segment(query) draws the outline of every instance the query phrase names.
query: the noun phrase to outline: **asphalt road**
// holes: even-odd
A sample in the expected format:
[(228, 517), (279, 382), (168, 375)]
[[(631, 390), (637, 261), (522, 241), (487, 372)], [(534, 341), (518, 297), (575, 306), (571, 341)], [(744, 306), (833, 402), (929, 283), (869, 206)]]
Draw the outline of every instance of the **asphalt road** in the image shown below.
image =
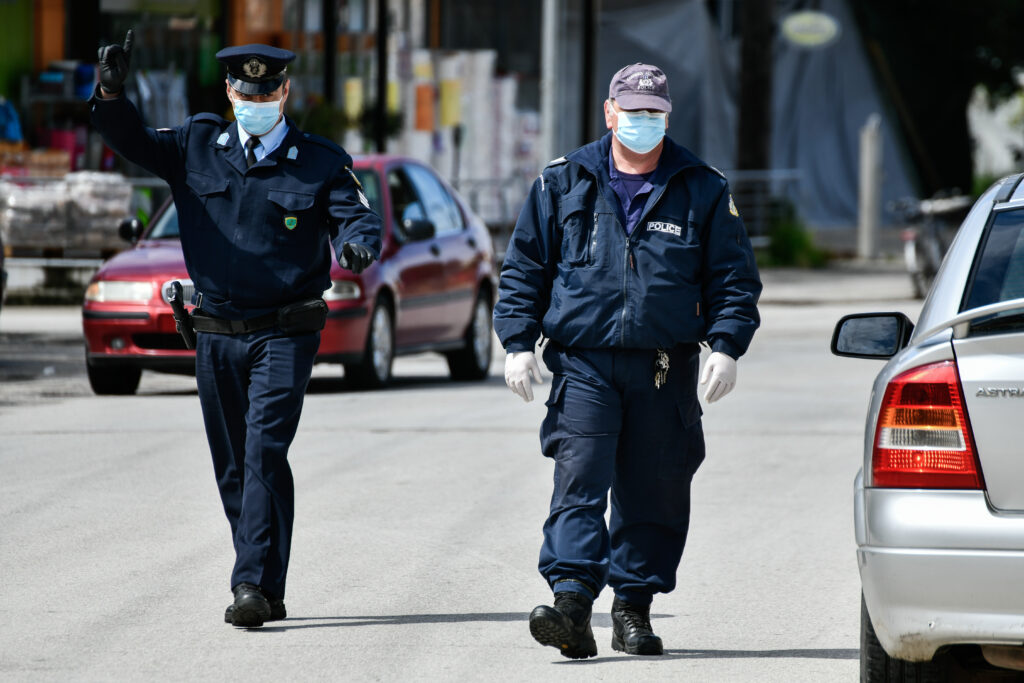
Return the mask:
[(544, 411), (543, 398), (526, 405), (504, 387), (498, 353), (488, 382), (452, 384), (442, 359), (427, 354), (398, 360), (394, 388), (362, 393), (346, 389), (337, 366), (317, 367), (291, 457), (297, 488), (297, 517), (287, 601), (289, 619), (254, 630), (239, 630), (222, 623), (232, 559), (228, 528), (218, 501), (192, 378), (145, 374), (137, 397), (94, 397), (85, 378), (76, 310), (6, 308), (0, 315), (0, 680), (575, 680), (821, 681), (856, 680), (858, 666), (859, 592), (852, 526), (852, 481), (859, 464), (868, 392), (879, 363), (835, 358), (827, 352), (832, 325), (845, 312), (900, 309), (915, 319), (920, 303), (909, 300), (909, 280), (894, 268), (843, 268), (820, 272), (766, 272), (762, 328), (740, 366), (737, 391), (704, 410), (709, 455), (694, 481), (693, 521), (676, 591), (654, 601), (654, 623), (668, 650), (662, 658), (626, 657), (610, 650), (609, 591), (594, 605), (599, 657), (575, 663), (532, 641), (525, 621), (530, 610), (550, 597), (535, 567), (553, 468), (539, 453), (537, 430)]

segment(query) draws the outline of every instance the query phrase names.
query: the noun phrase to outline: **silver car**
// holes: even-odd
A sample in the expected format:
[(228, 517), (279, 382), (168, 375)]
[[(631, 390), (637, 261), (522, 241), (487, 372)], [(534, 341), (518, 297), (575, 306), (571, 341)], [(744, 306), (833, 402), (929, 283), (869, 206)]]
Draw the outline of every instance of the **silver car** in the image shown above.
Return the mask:
[(862, 587), (861, 634), (861, 679), (865, 681), (937, 681), (975, 669), (1024, 669), (1024, 271), (1024, 173), (999, 180), (972, 207), (949, 250), (915, 326), (901, 313), (856, 314), (839, 320), (832, 341), (832, 352), (842, 356), (889, 359), (873, 383), (865, 431), (864, 463), (855, 480), (855, 532)]

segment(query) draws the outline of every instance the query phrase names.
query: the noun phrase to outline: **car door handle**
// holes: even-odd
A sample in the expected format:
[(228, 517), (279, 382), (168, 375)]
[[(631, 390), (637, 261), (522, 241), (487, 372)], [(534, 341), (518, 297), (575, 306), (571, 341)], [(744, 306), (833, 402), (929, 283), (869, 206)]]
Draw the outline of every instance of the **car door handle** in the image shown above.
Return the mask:
[(440, 248), (436, 243), (432, 243), (434, 244), (431, 244), (429, 249), (431, 253), (435, 256), (439, 256), (441, 252)]

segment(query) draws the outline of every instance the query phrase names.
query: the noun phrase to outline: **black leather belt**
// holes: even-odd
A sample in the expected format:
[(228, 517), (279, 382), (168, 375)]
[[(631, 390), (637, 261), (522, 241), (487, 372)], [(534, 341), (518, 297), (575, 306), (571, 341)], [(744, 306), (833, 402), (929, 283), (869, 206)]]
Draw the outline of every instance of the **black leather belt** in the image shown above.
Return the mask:
[(205, 332), (221, 334), (242, 334), (264, 330), (275, 326), (278, 322), (279, 313), (276, 311), (252, 318), (243, 320), (231, 320), (212, 317), (205, 314), (200, 310), (195, 310), (192, 315), (194, 329), (199, 332)]
[(210, 316), (198, 308), (191, 315), (194, 330), (200, 332), (233, 335), (255, 332), (276, 327), (285, 335), (292, 335), (310, 333), (322, 330), (325, 324), (328, 311), (328, 307), (322, 297), (290, 303), (278, 310), (259, 316), (243, 320), (231, 320)]

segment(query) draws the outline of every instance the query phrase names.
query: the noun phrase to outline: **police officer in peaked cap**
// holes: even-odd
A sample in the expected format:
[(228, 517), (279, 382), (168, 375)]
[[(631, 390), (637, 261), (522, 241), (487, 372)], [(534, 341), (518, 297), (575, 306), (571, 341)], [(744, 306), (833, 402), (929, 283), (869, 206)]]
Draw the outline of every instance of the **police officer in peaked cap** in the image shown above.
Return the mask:
[(109, 45), (99, 50), (99, 83), (90, 101), (93, 124), (115, 152), (168, 181), (177, 210), (181, 241), (188, 273), (195, 285), (196, 379), (215, 475), (232, 534), (236, 558), (230, 584), (234, 597), (224, 621), (244, 628), (286, 618), (284, 601), (294, 513), (294, 484), (287, 456), (298, 422), (326, 314), (322, 293), (329, 288), (332, 252), (342, 266), (357, 274), (377, 260), (381, 246), (381, 220), (370, 208), (351, 170), (352, 158), (333, 142), (301, 131), (283, 112), (289, 93), (287, 66), (296, 56), (288, 51), (264, 45), (229, 47), (216, 54), (227, 70), (226, 92), (235, 114), (234, 123), (208, 112), (191, 116), (178, 127), (155, 130), (146, 126), (123, 92), (132, 54), (133, 32), (129, 30), (123, 45)]
[[(532, 382), (541, 378), (533, 348), (541, 334), (549, 339), (542, 358), (554, 376), (540, 433), (542, 452), (554, 460), (554, 485), (538, 568), (553, 592), (554, 604), (535, 607), (528, 620), (533, 638), (573, 659), (597, 655), (591, 624), (592, 602), (607, 585), (615, 592), (611, 610), (612, 649), (638, 655), (663, 655), (663, 644), (649, 620), (653, 595), (673, 591), (689, 525), (691, 480), (706, 455), (696, 385), (705, 384), (704, 399), (714, 404), (735, 386), (737, 360), (745, 353), (760, 322), (757, 306), (761, 284), (749, 241), (724, 176), (666, 135), (671, 103), (666, 75), (657, 66), (637, 63), (623, 67), (612, 77), (604, 107), (607, 135), (548, 164), (531, 189), (506, 251), (493, 325), (506, 351), (506, 382), (524, 400), (533, 400)], [(698, 383), (699, 344), (711, 347)], [(610, 490), (611, 514), (605, 523)]]

